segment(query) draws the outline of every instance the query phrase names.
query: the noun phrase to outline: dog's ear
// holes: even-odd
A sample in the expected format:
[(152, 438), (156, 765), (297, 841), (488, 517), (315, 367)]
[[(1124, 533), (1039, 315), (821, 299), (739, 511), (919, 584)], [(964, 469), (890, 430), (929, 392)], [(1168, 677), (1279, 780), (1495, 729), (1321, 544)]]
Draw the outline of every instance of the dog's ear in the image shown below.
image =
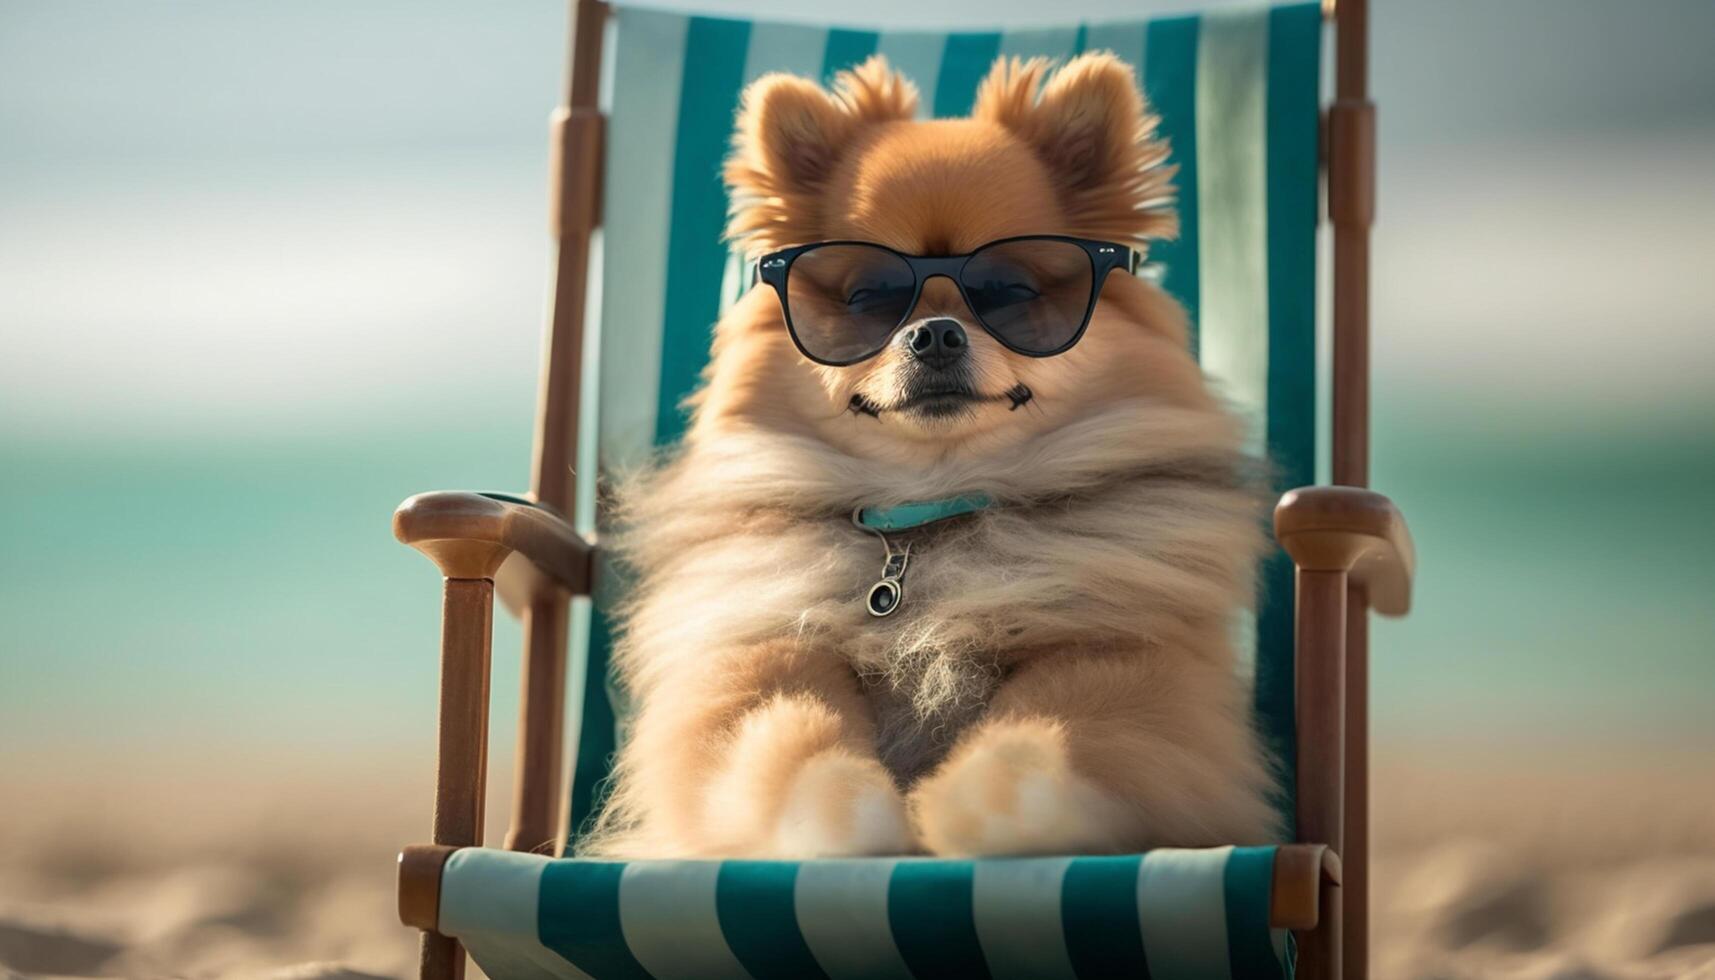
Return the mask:
[(804, 78), (774, 73), (757, 79), (744, 92), (731, 154), (726, 161), (724, 175), (733, 203), (728, 236), (743, 243), (752, 254), (798, 241), (789, 225), (812, 227), (820, 210), (819, 191), (864, 128), (880, 123), (912, 119), (919, 99), (915, 86), (889, 67), (884, 58), (876, 55), (857, 68), (837, 74), (831, 92)]
[(1172, 236), (1178, 227), (1171, 209), (1171, 178), (1175, 168), (1167, 166), (1168, 144), (1155, 136), (1158, 118), (1149, 112), (1132, 68), (1111, 54), (1102, 52), (1079, 55), (1050, 75), (1047, 59), (999, 60), (979, 88), (972, 118), (1001, 125), (1036, 151), (1055, 181), (1073, 231), (1087, 236), (1130, 241)]

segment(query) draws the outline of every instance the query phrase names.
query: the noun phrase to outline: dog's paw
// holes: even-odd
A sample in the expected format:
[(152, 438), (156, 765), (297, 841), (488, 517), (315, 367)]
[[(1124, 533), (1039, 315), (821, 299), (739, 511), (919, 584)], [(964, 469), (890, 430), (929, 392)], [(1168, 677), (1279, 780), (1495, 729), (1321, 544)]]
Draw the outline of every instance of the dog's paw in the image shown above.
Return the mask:
[(910, 825), (903, 799), (887, 772), (877, 762), (856, 757), (841, 750), (827, 750), (806, 761), (792, 780), (776, 822), (771, 851), (781, 858), (802, 858), (904, 854), (913, 849)]
[(1118, 848), (1126, 825), (1126, 810), (1116, 799), (1072, 770), (1063, 735), (1052, 725), (1016, 723), (992, 727), (978, 735), (912, 793), (912, 806), (920, 839), (930, 852), (945, 855), (992, 855), (1101, 852)]

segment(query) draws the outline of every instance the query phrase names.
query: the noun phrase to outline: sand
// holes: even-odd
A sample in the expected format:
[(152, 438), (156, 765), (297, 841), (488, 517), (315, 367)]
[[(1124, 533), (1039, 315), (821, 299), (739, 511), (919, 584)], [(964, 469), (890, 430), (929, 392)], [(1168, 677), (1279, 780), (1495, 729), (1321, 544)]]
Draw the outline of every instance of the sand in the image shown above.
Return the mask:
[[(73, 770), (37, 764), (17, 779), (6, 773), (5, 831), (0, 848), (0, 975), (25, 977), (154, 976), (313, 978), (406, 977), (414, 965), (415, 936), (394, 918), (392, 880), (395, 846), (423, 838), (428, 792), (427, 762), (344, 762), (269, 771), (227, 766), (219, 777), (193, 766), (170, 772)], [(1715, 788), (1706, 756), (1641, 752), (1592, 760), (1584, 753), (1427, 755), (1377, 751), (1374, 975), (1385, 980), (1482, 977), (1576, 980), (1715, 976)], [(490, 812), (504, 813), (505, 786), (496, 786)]]
[(1377, 771), (1375, 782), (1375, 976), (1386, 978), (1508, 977), (1565, 979), (1715, 977), (1715, 771), (1708, 753), (1653, 748), (1624, 753), (1568, 749), (1530, 753), (1455, 753), (1430, 761), (1397, 758)]
[(57, 774), (15, 781), (4, 777), (6, 825), (0, 840), (0, 966), (22, 976), (333, 978), (408, 975), (414, 964), (415, 935), (398, 924), (393, 905), (394, 854), (399, 844), (425, 838), (431, 790), (426, 759), (406, 763), (407, 777), (388, 773), (391, 758), (366, 768), (343, 763), (315, 774), (269, 761), (252, 769), (218, 761), (198, 775), (193, 761), (180, 770), (104, 768), (96, 773), (63, 764)]

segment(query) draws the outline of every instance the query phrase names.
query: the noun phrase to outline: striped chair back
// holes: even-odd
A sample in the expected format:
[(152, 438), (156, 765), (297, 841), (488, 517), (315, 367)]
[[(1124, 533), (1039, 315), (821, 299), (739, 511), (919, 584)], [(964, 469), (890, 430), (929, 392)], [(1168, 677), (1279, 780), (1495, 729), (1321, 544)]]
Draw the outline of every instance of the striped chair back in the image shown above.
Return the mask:
[[(938, 116), (963, 116), (995, 57), (1014, 55), (1065, 58), (1088, 49), (1112, 51), (1136, 67), (1178, 165), (1179, 238), (1152, 247), (1147, 268), (1191, 311), (1194, 348), (1207, 373), (1250, 420), (1254, 450), (1268, 455), (1281, 488), (1313, 483), (1317, 423), (1315, 328), (1321, 15), (1317, 4), (1306, 3), (1128, 23), (990, 33), (880, 32), (688, 16), (620, 6), (611, 20), (603, 60), (602, 107), (608, 118), (603, 215), (590, 277), (599, 315), (588, 327), (579, 440), (577, 512), (586, 532), (598, 527), (597, 473), (627, 467), (682, 436), (687, 419), (679, 404), (696, 385), (707, 357), (713, 323), (744, 285), (743, 265), (721, 239), (728, 208), (720, 174), (742, 88), (767, 71), (784, 71), (825, 80), (879, 52), (920, 87), (922, 111)], [(579, 738), (570, 785), (573, 832), (592, 815), (615, 748), (624, 707), (609, 681), (609, 617), (616, 577), (608, 575), (593, 600), (574, 607), (570, 722)], [(1292, 564), (1278, 553), (1266, 565), (1255, 619), (1239, 625), (1254, 651), (1257, 723), (1283, 761), (1283, 810), (1290, 817), (1293, 733)]]

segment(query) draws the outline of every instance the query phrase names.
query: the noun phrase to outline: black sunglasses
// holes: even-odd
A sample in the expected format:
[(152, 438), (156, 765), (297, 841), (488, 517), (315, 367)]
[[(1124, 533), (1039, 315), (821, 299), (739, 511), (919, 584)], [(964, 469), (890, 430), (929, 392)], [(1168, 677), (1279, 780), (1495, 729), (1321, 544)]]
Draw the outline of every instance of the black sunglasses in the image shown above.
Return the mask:
[(756, 274), (778, 294), (789, 331), (799, 350), (810, 360), (833, 367), (855, 364), (878, 354), (915, 310), (925, 282), (936, 275), (952, 280), (981, 327), (1008, 349), (1027, 356), (1048, 358), (1075, 346), (1089, 323), (1103, 282), (1114, 268), (1130, 268), (1132, 250), (1118, 244), (1063, 236), (1040, 235), (1009, 238), (989, 243), (964, 256), (909, 256), (878, 244), (838, 240), (797, 246), (761, 256)]

